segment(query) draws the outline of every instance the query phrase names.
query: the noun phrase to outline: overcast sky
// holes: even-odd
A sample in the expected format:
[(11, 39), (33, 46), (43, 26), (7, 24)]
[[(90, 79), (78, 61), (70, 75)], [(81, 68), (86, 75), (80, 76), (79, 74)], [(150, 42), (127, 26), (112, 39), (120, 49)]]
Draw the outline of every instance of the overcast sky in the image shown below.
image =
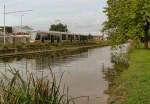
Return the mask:
[[(32, 12), (28, 12), (30, 13), (24, 15), (23, 20), (23, 25), (28, 25), (32, 27), (36, 30), (48, 30), (49, 26), (54, 23), (59, 19), (62, 22), (68, 25), (69, 30), (72, 32), (83, 32), (90, 33), (88, 32), (94, 33), (99, 32), (102, 27), (102, 25), (101, 25), (106, 19), (106, 17), (104, 13), (103, 14), (103, 9), (106, 5), (106, 0), (0, 0), (0, 24), (3, 25), (3, 14), (2, 16), (3, 10), (3, 5), (5, 1), (6, 7), (6, 12), (28, 10), (33, 10)], [(7, 15), (6, 18), (6, 24), (11, 26), (16, 26), (21, 24), (20, 14), (15, 14), (11, 15)]]

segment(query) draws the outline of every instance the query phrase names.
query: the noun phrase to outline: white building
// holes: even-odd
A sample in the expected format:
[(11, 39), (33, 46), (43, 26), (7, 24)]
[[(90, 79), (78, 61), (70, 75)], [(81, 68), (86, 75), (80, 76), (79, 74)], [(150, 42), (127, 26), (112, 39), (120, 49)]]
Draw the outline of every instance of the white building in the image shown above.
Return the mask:
[(34, 30), (30, 27), (28, 26), (21, 26), (23, 27), (19, 26), (14, 26), (16, 27), (12, 27), (13, 33), (20, 33), (21, 32), (26, 33), (30, 33)]

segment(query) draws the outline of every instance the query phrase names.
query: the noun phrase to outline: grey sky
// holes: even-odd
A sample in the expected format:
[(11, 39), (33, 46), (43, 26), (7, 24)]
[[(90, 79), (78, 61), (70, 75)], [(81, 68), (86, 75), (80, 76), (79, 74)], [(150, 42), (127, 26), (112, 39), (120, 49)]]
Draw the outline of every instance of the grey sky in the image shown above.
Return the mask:
[[(64, 23), (68, 25), (70, 31), (73, 32), (87, 32), (85, 33), (94, 32), (98, 32), (101, 28), (102, 27), (101, 25), (106, 19), (106, 17), (102, 11), (103, 11), (104, 6), (106, 6), (106, 0), (0, 0), (0, 9), (1, 13), (0, 20), (0, 24), (3, 25), (3, 14), (2, 16), (3, 11), (3, 7), (4, 1), (6, 4), (6, 11), (31, 10), (29, 9), (34, 10), (23, 17), (23, 24), (31, 26), (37, 30), (48, 30), (49, 26), (54, 23), (58, 19), (62, 21)], [(20, 25), (20, 16), (18, 15), (7, 15), (6, 20), (7, 20), (6, 23), (8, 25), (14, 25), (12, 26)]]

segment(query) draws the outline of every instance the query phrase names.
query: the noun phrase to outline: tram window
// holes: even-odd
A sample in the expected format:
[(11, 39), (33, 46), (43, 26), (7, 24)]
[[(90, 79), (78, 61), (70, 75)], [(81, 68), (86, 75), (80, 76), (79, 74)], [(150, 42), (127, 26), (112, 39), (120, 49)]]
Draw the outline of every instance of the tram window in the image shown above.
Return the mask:
[(43, 43), (45, 39), (45, 38), (43, 35), (42, 40)]
[(71, 40), (71, 35), (68, 35), (68, 39)]
[(62, 40), (66, 40), (66, 35), (64, 33), (62, 36)]
[(45, 40), (50, 40), (50, 35), (45, 35), (47, 36), (43, 36)]
[(49, 40), (48, 37), (49, 36), (43, 36), (44, 38), (44, 40)]
[(41, 39), (41, 35), (39, 34), (38, 33), (35, 40), (40, 40)]
[(51, 38), (50, 34), (47, 35), (48, 40), (52, 39)]
[(76, 40), (79, 40), (79, 36), (77, 34), (76, 36)]
[(57, 40), (57, 36), (54, 36), (54, 40)]
[(74, 40), (74, 35), (71, 35), (71, 39)]

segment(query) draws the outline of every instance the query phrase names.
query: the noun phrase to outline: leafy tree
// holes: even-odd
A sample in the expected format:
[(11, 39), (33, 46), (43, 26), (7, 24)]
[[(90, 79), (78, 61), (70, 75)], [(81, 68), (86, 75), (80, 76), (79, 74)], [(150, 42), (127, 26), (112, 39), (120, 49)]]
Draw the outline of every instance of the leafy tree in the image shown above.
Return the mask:
[(57, 23), (59, 24), (55, 24), (51, 25), (49, 30), (52, 31), (67, 32), (68, 32), (68, 28), (67, 25), (61, 24), (63, 23)]
[[(134, 39), (138, 39), (142, 36), (144, 36), (146, 39), (149, 33), (150, 23), (150, 0), (107, 0), (107, 2), (108, 6), (106, 7), (104, 12), (105, 12), (108, 18), (109, 19), (105, 22), (104, 23), (104, 27), (102, 31), (108, 34), (113, 42), (115, 44), (119, 44), (125, 41), (130, 38)], [(148, 46), (148, 42), (146, 40), (145, 42), (145, 48), (149, 47)]]

